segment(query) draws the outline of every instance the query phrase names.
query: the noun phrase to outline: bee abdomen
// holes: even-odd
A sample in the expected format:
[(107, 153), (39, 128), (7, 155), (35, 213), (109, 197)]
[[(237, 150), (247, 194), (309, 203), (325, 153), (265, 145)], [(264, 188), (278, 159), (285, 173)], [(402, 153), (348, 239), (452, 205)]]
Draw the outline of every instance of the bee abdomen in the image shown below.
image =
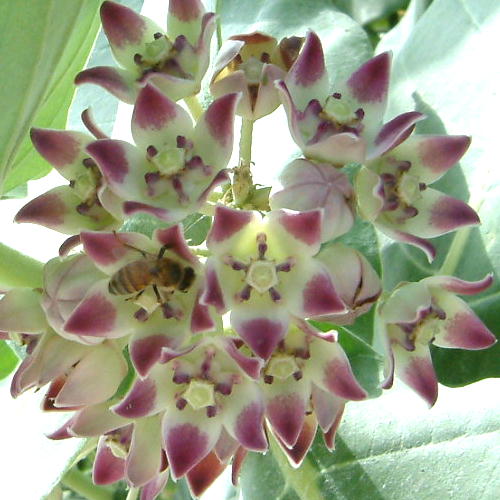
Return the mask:
[(134, 262), (125, 266), (114, 274), (111, 278), (108, 287), (110, 293), (116, 295), (125, 295), (140, 291), (150, 284), (151, 278), (149, 272), (148, 266), (141, 262)]

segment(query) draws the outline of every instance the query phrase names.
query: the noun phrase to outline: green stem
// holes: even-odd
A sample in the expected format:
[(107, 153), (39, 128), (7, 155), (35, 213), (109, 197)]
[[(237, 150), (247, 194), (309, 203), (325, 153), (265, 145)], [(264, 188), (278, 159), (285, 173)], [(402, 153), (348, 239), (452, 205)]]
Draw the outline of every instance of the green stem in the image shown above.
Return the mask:
[(253, 120), (249, 120), (244, 118), (242, 120), (240, 140), (239, 146), (240, 150), (240, 166), (245, 166), (249, 167), (251, 162), (252, 137), (253, 133)]
[(88, 500), (113, 500), (113, 493), (93, 484), (89, 476), (88, 476), (74, 468), (68, 471), (63, 477), (61, 481), (62, 484), (79, 494)]
[(221, 14), (220, 14), (222, 7), (222, 0), (216, 0), (215, 11), (217, 15), (216, 23), (217, 29), (217, 42), (218, 50), (221, 48), (223, 40), (222, 36), (221, 19)]
[(471, 231), (472, 227), (469, 227), (458, 230), (453, 239), (445, 259), (441, 267), (436, 274), (441, 275), (453, 275), (453, 274), (461, 259)]
[(139, 490), (139, 488), (135, 488), (131, 487), (128, 492), (126, 499), (127, 500), (136, 500), (138, 496)]
[(234, 168), (234, 173), (232, 186), (233, 202), (235, 206), (243, 208), (254, 188), (251, 170), (251, 154), (252, 146), (253, 120), (243, 118), (242, 121), (239, 148), (239, 165)]
[(212, 254), (210, 250), (202, 248), (190, 247), (191, 251), (196, 255), (204, 257), (210, 257)]
[(42, 286), (43, 265), (42, 263), (15, 250), (1, 243), (0, 244), (0, 288), (6, 288), (23, 287), (36, 288)]
[(271, 435), (269, 441), (272, 454), (287, 484), (293, 488), (300, 500), (326, 500), (318, 487), (317, 480), (318, 473), (306, 457), (300, 468), (294, 470), (289, 463), (284, 453), (281, 449), (273, 435)]
[(198, 120), (204, 111), (199, 101), (196, 96), (192, 95), (194, 96), (189, 96), (184, 99), (184, 101), (186, 104), (192, 116), (195, 121), (199, 121)]

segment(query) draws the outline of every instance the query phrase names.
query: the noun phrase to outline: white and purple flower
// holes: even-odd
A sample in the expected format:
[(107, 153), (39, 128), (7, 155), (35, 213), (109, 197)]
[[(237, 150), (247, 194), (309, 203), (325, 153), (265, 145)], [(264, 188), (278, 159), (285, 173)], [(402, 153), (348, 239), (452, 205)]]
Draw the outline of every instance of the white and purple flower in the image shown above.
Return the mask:
[(133, 104), (141, 87), (149, 83), (158, 88), (171, 99), (175, 101), (199, 93), (200, 83), (209, 65), (210, 49), (210, 42), (215, 29), (215, 14), (206, 13), (201, 0), (170, 0), (167, 21), (167, 34), (153, 21), (120, 4), (107, 0), (101, 6), (101, 18), (104, 31), (108, 39), (115, 59), (121, 68), (102, 66), (89, 68), (79, 73), (74, 81), (77, 85), (87, 83), (99, 85), (124, 102)]

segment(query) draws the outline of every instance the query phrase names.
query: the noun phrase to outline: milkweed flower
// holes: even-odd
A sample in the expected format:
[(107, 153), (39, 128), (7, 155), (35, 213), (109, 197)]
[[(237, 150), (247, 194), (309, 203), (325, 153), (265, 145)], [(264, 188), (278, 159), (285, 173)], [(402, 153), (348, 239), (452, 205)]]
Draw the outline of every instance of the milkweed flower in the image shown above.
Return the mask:
[(350, 230), (354, 222), (354, 190), (345, 174), (331, 165), (314, 162), (304, 159), (297, 159), (285, 166), (279, 178), (282, 188), (274, 192), (269, 199), (271, 209), (286, 208), (299, 211), (305, 211), (320, 208), (324, 209), (322, 232), (322, 242), (329, 241), (342, 235)]
[(115, 413), (126, 418), (139, 418), (163, 413), (163, 438), (170, 469), (174, 478), (182, 477), (194, 467), (213, 450), (217, 453), (217, 442), (221, 439), (228, 440), (221, 433), (225, 430), (233, 440), (250, 450), (263, 451), (267, 450), (267, 441), (263, 430), (264, 406), (261, 392), (256, 381), (259, 377), (262, 364), (260, 359), (249, 357), (240, 352), (231, 338), (216, 337), (204, 339), (183, 349), (175, 350), (164, 348), (159, 363), (153, 367), (147, 377), (137, 381), (121, 402), (112, 408)]
[(133, 104), (141, 87), (149, 83), (157, 87), (171, 99), (175, 101), (199, 93), (200, 83), (208, 67), (210, 52), (210, 42), (215, 29), (215, 14), (206, 12), (200, 0), (170, 0), (167, 21), (167, 33), (153, 21), (120, 4), (110, 1), (103, 2), (100, 10), (103, 29), (108, 39), (115, 59), (121, 68), (102, 66), (87, 69), (79, 73), (75, 80), (75, 84), (91, 83), (101, 86), (122, 101)]
[(315, 427), (315, 421), (306, 418), (311, 406), (324, 434), (335, 433), (347, 399), (358, 401), (366, 398), (367, 394), (355, 379), (348, 360), (341, 346), (336, 340), (336, 332), (331, 332), (332, 338), (328, 340), (320, 338), (316, 332), (312, 335), (314, 328), (301, 320), (297, 325), (293, 325), (268, 360), (263, 370), (263, 381), (262, 388), (266, 405), (266, 417), (273, 431), (294, 464), (299, 465), (313, 441), (305, 436), (311, 436), (311, 427)]
[(403, 283), (385, 300), (381, 303), (377, 311), (376, 332), (377, 342), (384, 348), (386, 355), (385, 379), (381, 387), (390, 388), (393, 383), (394, 370), (399, 378), (414, 390), (431, 406), (435, 403), (438, 393), (437, 379), (432, 363), (429, 347), (430, 343), (442, 348), (458, 348), (472, 350), (484, 349), (496, 343), (495, 337), (462, 299), (458, 298), (455, 294), (473, 295), (481, 292), (488, 288), (492, 282), (492, 275), (487, 275), (483, 280), (470, 282), (449, 276), (433, 276), (414, 283)]
[(219, 97), (232, 92), (242, 92), (242, 97), (237, 108), (237, 114), (248, 120), (256, 120), (274, 111), (281, 104), (274, 82), (283, 79), (295, 60), (303, 43), (303, 38), (297, 37), (284, 38), (278, 43), (275, 38), (260, 32), (253, 33), (231, 36), (223, 45), (214, 64), (214, 71), (210, 86), (210, 91), (214, 97)]
[(127, 217), (139, 212), (147, 213), (168, 222), (178, 222), (201, 207), (213, 189), (229, 179), (225, 169), (230, 158), (233, 144), (233, 128), (234, 112), (238, 98), (238, 94), (229, 94), (214, 101), (200, 118), (195, 126), (186, 110), (172, 101), (150, 84), (139, 92), (132, 119), (132, 133), (136, 146), (120, 140), (102, 139), (89, 144), (86, 149), (90, 157), (96, 162), (104, 177), (105, 184), (113, 194), (121, 200), (121, 208)]
[(409, 112), (402, 114), (383, 124), (383, 117), (387, 102), (391, 57), (389, 53), (383, 53), (367, 61), (345, 81), (336, 80), (331, 87), (326, 69), (322, 45), (317, 35), (313, 32), (309, 32), (301, 52), (284, 79), (276, 83), (287, 115), (291, 135), (307, 159), (339, 166), (352, 162), (364, 163), (366, 159), (375, 158), (392, 149), (409, 135), (417, 122), (423, 118), (423, 114), (416, 112)]
[(119, 200), (103, 185), (102, 173), (84, 148), (96, 139), (88, 134), (74, 131), (32, 128), (30, 133), (33, 145), (43, 158), (49, 162), (63, 177), (69, 181), (69, 185), (56, 187), (30, 201), (16, 215), (15, 222), (28, 222), (42, 225), (65, 234), (76, 235), (83, 229), (94, 230), (118, 228), (122, 219)]
[[(190, 252), (179, 225), (156, 230), (151, 239), (139, 233), (82, 232), (81, 238), (86, 255), (102, 273), (102, 278), (91, 285), (66, 320), (63, 329), (73, 334), (99, 339), (119, 338), (132, 335), (129, 344), (130, 357), (138, 373), (144, 376), (159, 359), (163, 346), (178, 347), (193, 333), (211, 330), (214, 324), (206, 306), (198, 303), (204, 284), (204, 276), (198, 259)], [(170, 272), (170, 266), (175, 266), (173, 279), (163, 282), (159, 273), (165, 264)], [(168, 259), (167, 263), (158, 262), (163, 257)], [(163, 255), (159, 257), (161, 247), (165, 249)]]
[(270, 212), (263, 218), (256, 212), (231, 209), (223, 206), (217, 206), (212, 227), (207, 237), (207, 245), (212, 254), (206, 264), (207, 285), (202, 298), (203, 303), (215, 306), (218, 312), (231, 311), (230, 321), (233, 328), (257, 356), (267, 359), (286, 334), (292, 317), (307, 318), (325, 314), (345, 312), (346, 308), (336, 291), (328, 271), (314, 256), (320, 251), (322, 215), (321, 209), (304, 212), (277, 210)]
[(360, 215), (392, 239), (416, 246), (425, 252), (430, 262), (435, 256), (435, 248), (427, 240), (455, 230), (461, 227), (480, 224), (479, 218), (475, 211), (464, 202), (444, 194), (427, 186), (438, 180), (451, 168), (456, 164), (465, 153), (470, 143), (470, 138), (465, 136), (415, 135), (408, 138), (398, 146), (378, 158), (366, 163), (359, 172), (356, 178), (355, 187)]

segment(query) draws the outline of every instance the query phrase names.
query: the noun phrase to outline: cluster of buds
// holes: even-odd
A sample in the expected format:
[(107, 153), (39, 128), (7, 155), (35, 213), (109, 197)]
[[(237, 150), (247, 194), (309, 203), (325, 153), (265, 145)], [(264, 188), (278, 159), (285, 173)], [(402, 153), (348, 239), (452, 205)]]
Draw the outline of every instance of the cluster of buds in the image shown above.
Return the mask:
[[(468, 137), (412, 135), (421, 114), (411, 111), (382, 123), (388, 95), (391, 57), (387, 52), (365, 62), (347, 80), (329, 82), (321, 42), (314, 32), (277, 41), (263, 32), (233, 36), (219, 53), (210, 87), (214, 100), (200, 116), (192, 116), (176, 101), (196, 95), (208, 66), (215, 14), (205, 12), (200, 0), (170, 0), (166, 35), (154, 22), (112, 1), (102, 3), (102, 24), (120, 68), (104, 67), (85, 69), (75, 82), (99, 84), (123, 101), (134, 104), (132, 123), (133, 144), (105, 136), (86, 112), (83, 117), (90, 133), (32, 129), (33, 146), (70, 182), (29, 202), (18, 214), (15, 221), (37, 223), (70, 236), (57, 257), (45, 264), (43, 289), (11, 289), (0, 301), (1, 335), (26, 346), (26, 356), (12, 380), (12, 396), (49, 384), (43, 409), (75, 412), (50, 438), (99, 437), (92, 477), (97, 485), (123, 480), (141, 490), (141, 500), (154, 500), (169, 480), (185, 477), (194, 496), (200, 495), (231, 462), (235, 482), (247, 452), (267, 452), (269, 440), (275, 438), (294, 466), (299, 466), (309, 450), (319, 425), (327, 448), (332, 449), (345, 404), (369, 396), (353, 374), (348, 357), (339, 343), (335, 325), (351, 324), (382, 296), (381, 281), (365, 255), (335, 240), (350, 231), (358, 215), (394, 239), (422, 248), (431, 260), (436, 252), (427, 239), (480, 221), (474, 211), (464, 203), (427, 187), (460, 160), (470, 142)], [(428, 345), (482, 350), (495, 342), (495, 337), (456, 294), (477, 294), (491, 285), (491, 275), (476, 283), (445, 276), (433, 276), (416, 283), (402, 283), (376, 307), (376, 339), (384, 348), (387, 366), (382, 388), (390, 388), (394, 372), (432, 406), (438, 394)], [(284, 167), (280, 188), (272, 192), (266, 212), (241, 209), (223, 194), (230, 188), (234, 117), (252, 122), (274, 111), (282, 103), (285, 109), (291, 134), (304, 155)], [(181, 221), (200, 211), (213, 216), (204, 249), (188, 246)], [(158, 219), (158, 227), (151, 236), (125, 230), (127, 220), (139, 212)], [(343, 168), (354, 162), (361, 164), (353, 186)], [(310, 320), (331, 324), (329, 331), (319, 331)]]

